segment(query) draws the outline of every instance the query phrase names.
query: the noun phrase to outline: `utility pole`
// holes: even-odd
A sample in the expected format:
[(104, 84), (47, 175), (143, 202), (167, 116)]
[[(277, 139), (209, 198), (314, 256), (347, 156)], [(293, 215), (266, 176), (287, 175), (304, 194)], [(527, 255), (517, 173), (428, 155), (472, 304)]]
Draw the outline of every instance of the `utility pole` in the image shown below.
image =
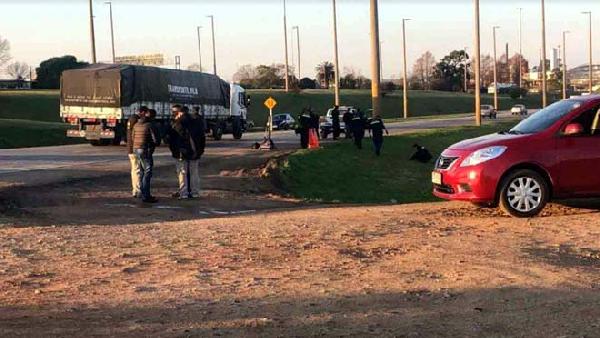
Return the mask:
[(198, 47), (199, 59), (199, 71), (202, 72), (202, 55), (201, 50), (202, 52), (201, 45), (201, 30), (202, 26), (197, 26)]
[(339, 80), (340, 76), (339, 63), (338, 44), (337, 25), (337, 15), (336, 0), (332, 0), (333, 10), (333, 22), (334, 44), (334, 56), (335, 68), (334, 72), (335, 82), (334, 94), (335, 98), (335, 105), (338, 106), (340, 105), (340, 95)]
[(109, 5), (110, 17), (110, 26), (111, 34), (112, 52), (112, 61), (113, 65), (116, 61), (115, 51), (115, 47), (114, 28), (113, 22), (112, 3), (113, 2), (107, 1), (109, 2), (105, 2), (105, 4)]
[(371, 53), (371, 74), (372, 82), (371, 80), (372, 102), (373, 116), (378, 116), (381, 112), (381, 100), (380, 81), (381, 75), (380, 54), (379, 31), (378, 8), (378, 0), (370, 0), (370, 9)]
[(464, 47), (465, 56), (464, 73), (464, 92), (467, 93), (468, 93), (468, 64), (467, 51), (467, 47)]
[(592, 56), (593, 58), (592, 47), (592, 12), (590, 11), (582, 12), (582, 14), (590, 15), (589, 16), (589, 93), (592, 94), (593, 88), (593, 73), (592, 69), (593, 63)]
[(90, 25), (91, 45), (92, 59), (92, 63), (97, 63), (96, 53), (95, 34), (94, 24), (93, 5), (93, 0), (89, 0), (89, 7)]
[(542, 20), (542, 108), (545, 108), (547, 105), (547, 83), (546, 50), (546, 35), (545, 26), (546, 28), (545, 21), (545, 1), (541, 0)]
[(475, 20), (475, 31), (474, 42), (475, 46), (474, 50), (475, 54), (475, 112), (476, 126), (481, 126), (481, 85), (481, 81), (480, 72), (481, 66), (480, 43), (480, 21), (479, 0), (474, 0)]
[(403, 103), (403, 114), (404, 120), (408, 118), (408, 90), (407, 69), (407, 55), (406, 38), (405, 23), (411, 19), (404, 19), (403, 17), (402, 22), (403, 46)]
[(519, 8), (519, 88), (523, 88), (522, 74), (523, 76), (522, 69), (522, 63), (523, 59), (522, 54), (522, 8)]
[(214, 75), (217, 75), (217, 63), (216, 50), (215, 33), (214, 20), (214, 16), (212, 15), (206, 16), (211, 19), (212, 40), (213, 54), (213, 71)]
[(562, 52), (562, 56), (563, 86), (563, 99), (567, 99), (567, 85), (568, 81), (567, 77), (567, 73), (566, 52), (566, 34), (570, 32), (568, 31), (563, 31), (562, 37), (563, 39)]
[(299, 26), (293, 26), (293, 31), (295, 28), (296, 32), (297, 47), (298, 65), (298, 80), (302, 79), (301, 78), (301, 58), (300, 39)]
[(287, 25), (286, 4), (286, 0), (283, 0), (283, 13), (284, 33), (284, 37), (285, 59), (285, 93), (289, 92), (289, 72), (288, 53), (288, 48), (287, 29)]
[(497, 112), (498, 108), (498, 91), (497, 70), (497, 66), (496, 35), (496, 30), (501, 27), (497, 26), (493, 26), (493, 42), (494, 64), (493, 70), (494, 74), (494, 108)]

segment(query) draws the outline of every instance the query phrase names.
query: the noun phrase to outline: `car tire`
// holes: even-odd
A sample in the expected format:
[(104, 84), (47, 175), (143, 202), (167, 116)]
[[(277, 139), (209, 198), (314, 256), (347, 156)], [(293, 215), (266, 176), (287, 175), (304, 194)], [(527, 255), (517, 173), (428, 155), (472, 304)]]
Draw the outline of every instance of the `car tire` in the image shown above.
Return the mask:
[(223, 130), (220, 124), (218, 124), (214, 126), (212, 130), (212, 136), (214, 140), (218, 141), (222, 139), (223, 131)]
[(549, 185), (545, 178), (535, 171), (526, 169), (521, 170), (515, 170), (505, 177), (501, 184), (499, 202), (501, 209), (513, 217), (522, 218), (529, 218), (537, 216), (545, 207), (549, 199)]
[(325, 139), (323, 140), (327, 139), (328, 135), (328, 133), (324, 131), (321, 131), (320, 136), (321, 134), (321, 139)]

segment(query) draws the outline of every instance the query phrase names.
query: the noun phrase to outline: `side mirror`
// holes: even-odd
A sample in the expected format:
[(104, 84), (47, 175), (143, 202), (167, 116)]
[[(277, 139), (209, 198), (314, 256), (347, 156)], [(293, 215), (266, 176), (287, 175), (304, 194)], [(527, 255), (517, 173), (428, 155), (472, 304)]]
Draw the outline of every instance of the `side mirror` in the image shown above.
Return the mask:
[(584, 129), (582, 125), (579, 123), (571, 123), (566, 126), (566, 127), (563, 134), (566, 136), (575, 136), (580, 135), (584, 133)]

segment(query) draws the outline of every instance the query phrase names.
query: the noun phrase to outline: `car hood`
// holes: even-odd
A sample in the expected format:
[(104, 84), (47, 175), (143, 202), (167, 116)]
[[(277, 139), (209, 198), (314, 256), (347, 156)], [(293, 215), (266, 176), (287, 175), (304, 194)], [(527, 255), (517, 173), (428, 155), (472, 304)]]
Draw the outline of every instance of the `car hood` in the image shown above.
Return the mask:
[(468, 150), (473, 151), (484, 148), (493, 146), (504, 145), (514, 140), (529, 136), (530, 135), (525, 135), (503, 134), (495, 133), (472, 139), (468, 139), (452, 145), (447, 149), (454, 150)]

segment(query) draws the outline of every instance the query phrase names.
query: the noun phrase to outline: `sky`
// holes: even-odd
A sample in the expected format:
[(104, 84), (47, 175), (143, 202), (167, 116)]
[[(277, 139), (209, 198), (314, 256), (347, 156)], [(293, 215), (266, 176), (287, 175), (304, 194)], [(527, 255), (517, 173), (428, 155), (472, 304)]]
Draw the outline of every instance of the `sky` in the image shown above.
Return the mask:
[[(212, 71), (212, 53), (209, 15), (215, 16), (218, 74), (229, 81), (240, 65), (284, 63), (283, 0), (112, 0), (117, 56), (162, 53), (173, 63), (176, 55), (181, 56), (182, 68), (198, 61), (197, 26), (203, 26), (201, 39), (203, 67)], [(379, 0), (380, 22), (380, 38), (382, 42), (382, 70), (384, 78), (400, 78), (402, 70), (402, 18), (411, 18), (406, 27), (409, 70), (417, 58), (428, 49), (438, 60), (453, 50), (467, 47), (468, 52), (473, 50), (473, 0)], [(34, 67), (47, 58), (70, 54), (87, 61), (91, 60), (88, 0), (0, 0), (0, 35), (10, 41), (12, 60), (26, 62)], [(523, 8), (523, 55), (538, 65), (541, 48), (541, 6), (539, 0), (480, 0), (482, 54), (492, 54), (492, 26), (497, 25), (498, 56), (503, 53), (507, 42), (511, 56), (518, 51), (518, 7)], [(297, 66), (296, 40), (291, 41), (292, 26), (300, 26), (302, 77), (315, 77), (315, 66), (324, 60), (333, 61), (332, 5), (330, 0), (287, 0), (288, 39), (291, 65)], [(588, 18), (580, 12), (592, 10), (593, 14), (594, 62), (600, 62), (600, 0), (546, 0), (547, 57), (550, 58), (552, 49), (562, 43), (562, 31), (567, 30), (567, 64), (571, 67), (588, 62)], [(340, 67), (370, 77), (369, 0), (337, 0)], [(109, 6), (101, 0), (94, 0), (98, 61), (111, 61)]]

